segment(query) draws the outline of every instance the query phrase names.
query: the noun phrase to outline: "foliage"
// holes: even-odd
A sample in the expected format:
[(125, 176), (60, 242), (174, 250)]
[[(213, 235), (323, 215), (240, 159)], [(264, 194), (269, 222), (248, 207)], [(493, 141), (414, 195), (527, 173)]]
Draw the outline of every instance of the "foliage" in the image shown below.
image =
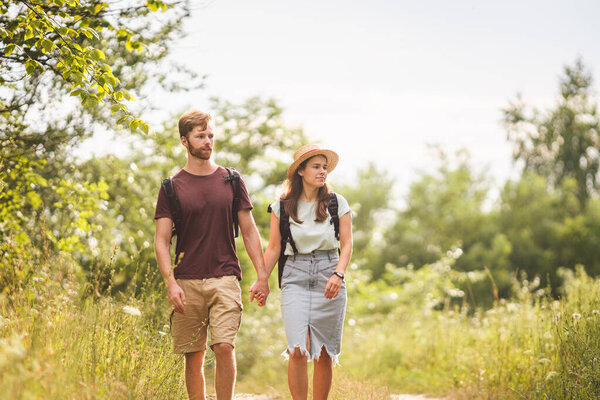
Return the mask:
[[(129, 93), (142, 93), (144, 86), (159, 81), (165, 87), (169, 86), (162, 73), (153, 73), (148, 65), (160, 62), (168, 54), (169, 42), (180, 34), (180, 20), (186, 16), (186, 9), (159, 1), (150, 1), (138, 6), (121, 4), (121, 9), (107, 2), (54, 0), (45, 2), (24, 0), (1, 4), (0, 9), (0, 64), (2, 68), (0, 79), (0, 159), (2, 190), (0, 197), (0, 237), (3, 241), (10, 237), (28, 242), (42, 223), (52, 242), (60, 242), (63, 249), (73, 249), (80, 245), (78, 238), (93, 230), (88, 218), (101, 204), (106, 188), (102, 178), (92, 181), (81, 180), (70, 150), (81, 140), (100, 128), (112, 130), (118, 117), (134, 130), (148, 131), (148, 126), (127, 109), (125, 101), (133, 98)], [(159, 9), (163, 11), (161, 21), (152, 14)], [(38, 245), (43, 241), (38, 239), (31, 243)], [(75, 102), (73, 95), (78, 96), (81, 102)], [(192, 87), (194, 79), (187, 81)]]
[[(57, 82), (48, 85), (52, 88), (59, 87), (80, 98), (81, 105), (93, 107), (106, 101), (112, 102), (111, 111), (120, 115), (122, 122), (127, 121), (133, 130), (140, 129), (147, 133), (150, 126), (131, 114), (123, 101), (134, 99), (120, 82), (119, 74), (112, 71), (127, 64), (126, 53), (145, 51), (145, 62), (154, 57), (149, 54), (148, 45), (157, 40), (166, 41), (160, 35), (169, 34), (173, 27), (163, 28), (157, 33), (147, 29), (133, 29), (131, 22), (145, 18), (150, 11), (165, 10), (174, 5), (158, 0), (147, 1), (144, 6), (132, 6), (113, 10), (107, 2), (79, 0), (67, 1), (61, 0), (41, 1), (20, 0), (0, 6), (0, 11), (2, 26), (0, 30), (3, 73), (0, 84), (9, 89), (24, 90), (23, 86), (19, 88), (18, 83), (29, 80), (34, 84), (41, 84), (44, 73)], [(15, 93), (10, 99), (1, 103), (2, 111), (9, 113), (29, 106)]]
[(377, 168), (374, 164), (370, 163), (357, 171), (356, 178), (353, 183), (333, 187), (334, 191), (339, 192), (348, 200), (353, 213), (352, 227), (353, 235), (353, 260), (359, 262), (372, 259), (385, 244), (375, 236), (381, 236), (381, 232), (385, 227), (385, 217), (391, 210), (393, 199), (393, 180), (388, 173)]
[(529, 110), (519, 97), (504, 110), (504, 122), (508, 132), (508, 137), (514, 144), (514, 159), (524, 161), (524, 168), (547, 178), (550, 184), (557, 186), (566, 178), (574, 179), (577, 183), (576, 194), (582, 205), (593, 194), (597, 193), (600, 186), (598, 175), (600, 164), (600, 119), (592, 87), (592, 76), (585, 68), (581, 59), (578, 59), (573, 66), (566, 66), (560, 81), (560, 98), (555, 108), (542, 113), (535, 109)]
[[(597, 352), (600, 315), (597, 306), (600, 282), (579, 269), (575, 275), (571, 270), (564, 270), (567, 276), (563, 292), (564, 297), (559, 301), (550, 298), (546, 289), (540, 288), (540, 279), (515, 281), (515, 298), (508, 300), (501, 299), (489, 310), (473, 310), (468, 306), (457, 305), (436, 309), (431, 307), (431, 302), (407, 302), (400, 296), (396, 297), (396, 307), (379, 315), (378, 320), (371, 309), (368, 316), (360, 313), (349, 315), (348, 325), (345, 330), (345, 347), (362, 348), (361, 352), (345, 352), (341, 361), (352, 377), (363, 377), (389, 387), (391, 391), (423, 392), (460, 399), (517, 398), (545, 399), (596, 398), (598, 389)], [(435, 280), (429, 272), (413, 276), (415, 286), (421, 288), (423, 293), (416, 291), (417, 299), (435, 297)]]

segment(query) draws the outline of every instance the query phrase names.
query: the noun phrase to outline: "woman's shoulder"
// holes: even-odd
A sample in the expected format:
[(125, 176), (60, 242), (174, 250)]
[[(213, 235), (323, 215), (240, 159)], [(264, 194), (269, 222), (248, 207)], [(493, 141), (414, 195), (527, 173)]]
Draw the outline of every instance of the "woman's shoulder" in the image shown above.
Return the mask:
[(340, 217), (345, 214), (351, 211), (350, 207), (348, 202), (344, 196), (336, 192), (334, 192), (337, 199), (338, 207), (338, 214)]
[(346, 198), (344, 196), (337, 192), (331, 192), (334, 193), (337, 199), (338, 203), (339, 204), (343, 203), (348, 204), (348, 202)]

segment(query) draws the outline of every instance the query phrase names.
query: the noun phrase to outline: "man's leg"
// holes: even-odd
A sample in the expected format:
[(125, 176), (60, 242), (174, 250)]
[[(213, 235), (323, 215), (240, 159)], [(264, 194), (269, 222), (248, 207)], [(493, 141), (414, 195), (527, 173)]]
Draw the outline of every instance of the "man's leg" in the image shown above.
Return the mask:
[(217, 343), (211, 347), (215, 355), (216, 366), (215, 377), (215, 389), (217, 397), (217, 400), (232, 400), (234, 389), (236, 378), (236, 368), (235, 351), (232, 345), (228, 343)]
[(234, 275), (207, 279), (207, 293), (210, 292), (209, 325), (211, 332), (211, 347), (215, 355), (216, 366), (215, 377), (215, 390), (218, 400), (232, 400), (236, 378), (236, 364), (234, 346), (236, 336), (241, 324), (242, 310), (241, 290), (237, 279)]
[(205, 385), (204, 368), (205, 350), (201, 351), (198, 351), (185, 354), (185, 379), (189, 400), (205, 400)]
[(331, 388), (333, 371), (331, 358), (323, 346), (319, 359), (314, 361), (313, 382), (313, 400), (327, 400)]

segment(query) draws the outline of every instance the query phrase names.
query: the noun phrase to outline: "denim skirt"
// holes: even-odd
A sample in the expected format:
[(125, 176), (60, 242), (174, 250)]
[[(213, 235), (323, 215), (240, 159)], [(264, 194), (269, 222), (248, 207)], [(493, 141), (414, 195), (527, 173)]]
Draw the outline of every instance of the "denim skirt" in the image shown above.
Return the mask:
[[(324, 294), (326, 285), (336, 268), (338, 261), (338, 250), (318, 251), (307, 254), (298, 254), (294, 256), (289, 256), (285, 265), (282, 278), (281, 308), (287, 339), (287, 349), (281, 354), (287, 357), (297, 348), (311, 360), (318, 359), (323, 348), (327, 351), (334, 365), (338, 365), (338, 358), (341, 351), (341, 341), (347, 300), (345, 282), (343, 282), (337, 297), (328, 300)], [(310, 341), (307, 347), (307, 333)]]

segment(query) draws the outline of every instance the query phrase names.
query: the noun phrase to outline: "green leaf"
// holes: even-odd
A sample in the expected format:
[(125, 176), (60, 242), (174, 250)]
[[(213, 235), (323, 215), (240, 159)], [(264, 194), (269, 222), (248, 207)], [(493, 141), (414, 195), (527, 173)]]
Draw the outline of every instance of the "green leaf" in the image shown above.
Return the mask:
[(31, 27), (27, 27), (27, 29), (24, 36), (24, 40), (26, 41), (34, 37), (33, 30), (32, 31)]
[(113, 115), (114, 114), (122, 109), (119, 103), (114, 103), (111, 106), (111, 110)]
[(4, 54), (5, 56), (9, 56), (14, 50), (16, 46), (14, 43), (10, 43), (5, 47)]
[(89, 32), (87, 28), (80, 28), (79, 31), (83, 34), (89, 39), (92, 39), (93, 35)]
[(90, 53), (91, 58), (97, 61), (102, 59), (103, 60), (105, 59), (105, 55), (101, 50), (97, 49), (93, 49)]
[(151, 11), (156, 12), (158, 9), (159, 8), (157, 3), (153, 1), (148, 1), (147, 0), (146, 5)]
[(129, 124), (131, 129), (135, 131), (136, 130), (137, 130), (139, 124), (139, 120), (137, 119), (132, 119)]
[(148, 134), (149, 130), (149, 125), (146, 123), (140, 120), (139, 127), (145, 134)]
[(134, 98), (128, 91), (124, 90), (121, 91), (121, 92), (124, 98), (133, 102)]
[(42, 42), (43, 53), (50, 53), (56, 46), (53, 42), (47, 39), (44, 39)]
[(28, 75), (32, 74), (35, 71), (36, 67), (36, 63), (34, 60), (30, 59), (28, 59), (25, 64), (25, 68)]

